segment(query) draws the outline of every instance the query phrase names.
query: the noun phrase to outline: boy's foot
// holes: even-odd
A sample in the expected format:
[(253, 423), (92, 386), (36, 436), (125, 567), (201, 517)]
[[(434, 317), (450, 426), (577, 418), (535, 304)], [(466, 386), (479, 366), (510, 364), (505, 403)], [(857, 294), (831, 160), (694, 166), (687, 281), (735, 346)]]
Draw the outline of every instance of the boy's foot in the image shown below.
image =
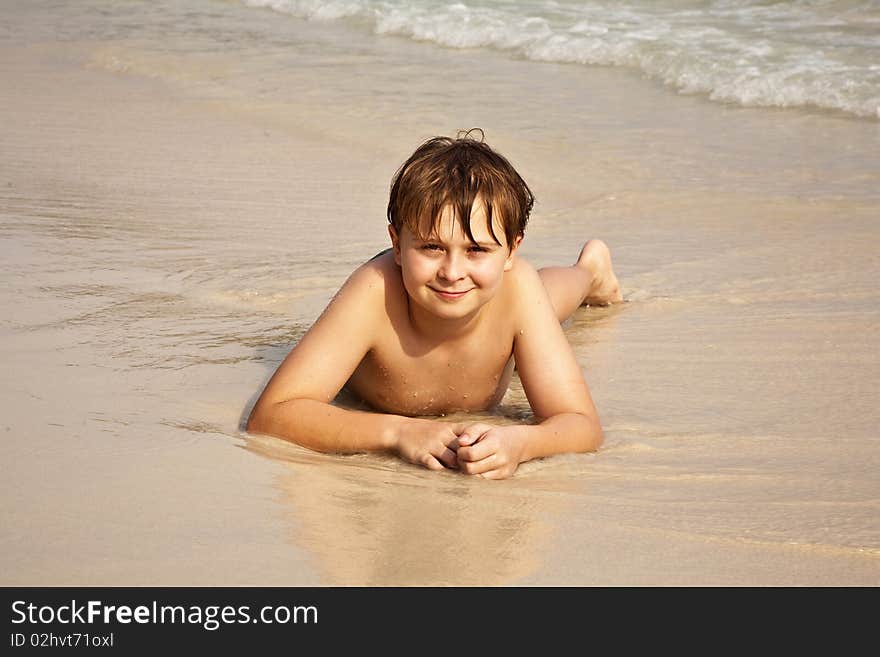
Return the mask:
[(575, 265), (587, 269), (592, 275), (592, 281), (590, 289), (580, 305), (609, 305), (623, 300), (618, 280), (613, 270), (611, 259), (610, 250), (604, 242), (598, 239), (593, 239), (586, 242)]

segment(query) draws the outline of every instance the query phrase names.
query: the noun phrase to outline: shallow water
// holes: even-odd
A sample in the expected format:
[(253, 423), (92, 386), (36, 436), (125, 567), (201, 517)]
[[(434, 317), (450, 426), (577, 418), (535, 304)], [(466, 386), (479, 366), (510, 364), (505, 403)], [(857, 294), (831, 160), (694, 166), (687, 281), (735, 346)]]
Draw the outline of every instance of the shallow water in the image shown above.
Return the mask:
[(702, 93), (714, 101), (766, 107), (821, 107), (873, 119), (880, 119), (880, 69), (875, 65), (880, 51), (880, 4), (872, 0), (819, 0), (766, 2), (762, 0), (632, 0), (608, 2), (604, 0), (513, 2), (493, 0), (471, 0), (466, 4), (384, 0), (242, 0), (249, 7), (263, 7), (316, 22), (342, 21), (380, 35), (395, 35), (458, 49), (487, 48), (535, 61), (630, 67), (683, 93)]
[[(503, 52), (448, 49), (364, 30), (343, 22), (315, 23), (230, 2), (11, 3), (0, 41), (0, 293), (7, 474), (0, 483), (4, 584), (876, 584), (880, 582), (877, 464), (877, 291), (878, 123), (822, 111), (742, 109), (676, 93), (624, 70), (518, 60)], [(539, 198), (522, 252), (538, 266), (570, 261), (589, 236), (610, 243), (627, 302), (612, 308), (585, 308), (564, 326), (593, 391), (606, 432), (606, 444), (597, 454), (560, 456), (523, 465), (515, 478), (498, 483), (428, 472), (384, 455), (327, 456), (241, 430), (263, 383), (355, 266), (387, 245), (384, 214), (388, 182), (397, 166), (422, 139), (476, 125), (517, 165)], [(528, 403), (516, 381), (494, 421), (529, 419)]]

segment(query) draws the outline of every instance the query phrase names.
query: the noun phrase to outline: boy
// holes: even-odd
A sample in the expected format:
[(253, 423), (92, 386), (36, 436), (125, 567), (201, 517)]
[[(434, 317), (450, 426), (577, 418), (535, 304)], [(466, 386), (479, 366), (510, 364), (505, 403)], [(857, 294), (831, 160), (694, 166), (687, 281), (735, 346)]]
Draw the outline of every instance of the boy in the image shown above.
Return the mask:
[[(281, 437), (317, 451), (334, 452), (391, 451), (405, 459), (434, 470), (450, 468), (492, 479), (510, 477), (523, 461), (558, 453), (592, 451), (602, 443), (602, 430), (589, 390), (560, 325), (580, 304), (611, 304), (622, 300), (607, 248), (599, 239), (586, 242), (575, 265), (537, 270), (516, 255), (534, 202), (531, 191), (507, 160), (468, 132), (455, 139), (436, 137), (422, 144), (394, 175), (387, 209), (392, 247), (359, 267), (343, 285), (322, 314), (278, 368), (252, 410), (246, 430)], [(449, 422), (425, 418), (453, 411), (486, 410), (501, 402), (515, 365), (537, 422), (529, 425), (495, 426), (482, 422)], [(349, 410), (330, 403), (344, 386), (377, 412)]]

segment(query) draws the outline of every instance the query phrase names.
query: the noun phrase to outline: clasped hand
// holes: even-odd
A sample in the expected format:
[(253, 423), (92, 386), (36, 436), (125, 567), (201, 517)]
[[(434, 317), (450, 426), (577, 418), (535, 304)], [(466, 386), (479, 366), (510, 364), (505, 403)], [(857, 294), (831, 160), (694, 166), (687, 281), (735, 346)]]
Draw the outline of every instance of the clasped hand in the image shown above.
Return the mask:
[(500, 479), (512, 476), (523, 459), (524, 445), (524, 426), (517, 425), (495, 426), (484, 423), (456, 423), (419, 419), (415, 419), (406, 424), (398, 439), (397, 451), (405, 459), (433, 470), (457, 469), (466, 474), (478, 475), (490, 479)]

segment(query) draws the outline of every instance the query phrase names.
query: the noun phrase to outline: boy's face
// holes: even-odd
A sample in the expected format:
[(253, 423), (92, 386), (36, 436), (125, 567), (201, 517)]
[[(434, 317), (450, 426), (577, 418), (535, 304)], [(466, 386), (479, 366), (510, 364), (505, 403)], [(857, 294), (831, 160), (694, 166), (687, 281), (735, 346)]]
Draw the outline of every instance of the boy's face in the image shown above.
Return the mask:
[(396, 261), (401, 267), (403, 283), (411, 299), (423, 309), (435, 316), (450, 319), (466, 317), (480, 308), (495, 296), (502, 282), (504, 272), (512, 268), (514, 255), (522, 237), (518, 238), (512, 248), (508, 247), (501, 222), (493, 217), (495, 235), (500, 239), (501, 245), (496, 243), (487, 225), (485, 210), (481, 201), (477, 199), (472, 207), (471, 227), (476, 243), (472, 242), (458, 224), (451, 206), (444, 208), (433, 233), (425, 240), (420, 239), (405, 226), (398, 235), (393, 227), (389, 226)]

